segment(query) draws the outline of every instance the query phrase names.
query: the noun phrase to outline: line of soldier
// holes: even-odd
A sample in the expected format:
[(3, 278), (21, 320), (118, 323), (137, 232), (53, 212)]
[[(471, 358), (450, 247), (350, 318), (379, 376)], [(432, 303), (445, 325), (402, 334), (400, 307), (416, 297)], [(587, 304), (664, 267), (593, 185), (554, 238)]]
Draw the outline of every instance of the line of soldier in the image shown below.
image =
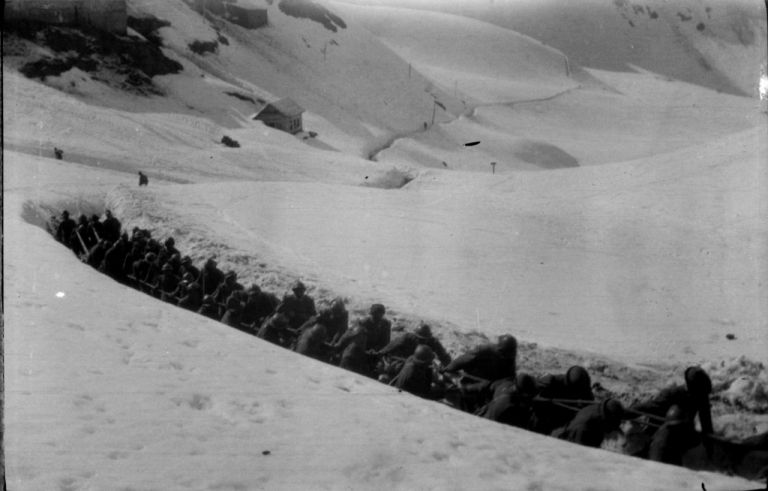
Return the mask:
[[(433, 334), (429, 325), (422, 323), (415, 332), (405, 332), (392, 339), (391, 323), (382, 304), (372, 305), (367, 316), (357, 320), (349, 328), (349, 313), (340, 297), (318, 311), (304, 284), (298, 280), (281, 300), (254, 284), (247, 289), (237, 281), (237, 273), (221, 271), (212, 257), (199, 270), (188, 256), (181, 256), (172, 237), (160, 243), (146, 230), (134, 228), (130, 237), (121, 231), (120, 223), (107, 209), (105, 221), (94, 215), (89, 219), (82, 214), (76, 224), (65, 210), (54, 227), (56, 239), (69, 247), (87, 263), (118, 281), (135, 287), (162, 300), (196, 312), (300, 353), (379, 380), (423, 398), (438, 400), (485, 418), (592, 447), (599, 447), (607, 435), (618, 430), (623, 420), (634, 420), (638, 423), (628, 436), (628, 454), (681, 466), (683, 452), (702, 442), (707, 445), (713, 432), (709, 396), (713, 387), (710, 378), (700, 367), (689, 367), (685, 372), (685, 384), (666, 389), (650, 399), (625, 408), (617, 399), (595, 400), (588, 371), (579, 365), (571, 367), (563, 374), (548, 374), (537, 379), (526, 373), (517, 373), (517, 341), (513, 335), (501, 336), (496, 344), (479, 346), (453, 359)], [(695, 432), (694, 421), (697, 415), (702, 432)]]

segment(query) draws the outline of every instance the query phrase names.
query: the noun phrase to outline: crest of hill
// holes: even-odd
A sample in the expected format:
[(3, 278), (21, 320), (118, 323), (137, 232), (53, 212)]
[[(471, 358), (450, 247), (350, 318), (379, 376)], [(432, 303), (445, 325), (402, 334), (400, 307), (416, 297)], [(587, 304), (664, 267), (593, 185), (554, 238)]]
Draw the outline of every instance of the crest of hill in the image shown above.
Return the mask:
[(766, 59), (766, 16), (763, 2), (742, 0), (724, 2), (691, 0), (635, 2), (630, 0), (594, 0), (574, 2), (559, 0), (516, 0), (505, 2), (445, 2), (438, 0), (370, 0), (367, 4), (394, 6), (453, 13), (481, 20), (525, 34), (559, 50), (581, 66), (616, 71), (630, 71), (633, 64), (647, 70), (692, 83), (739, 95), (755, 95), (761, 65)]
[(579, 68), (571, 64), (564, 54), (532, 38), (492, 24), (456, 15), (400, 8), (358, 6), (342, 2), (330, 3), (346, 16), (363, 25), (394, 51), (447, 90), (486, 103), (541, 97), (576, 86), (578, 82), (570, 75)]

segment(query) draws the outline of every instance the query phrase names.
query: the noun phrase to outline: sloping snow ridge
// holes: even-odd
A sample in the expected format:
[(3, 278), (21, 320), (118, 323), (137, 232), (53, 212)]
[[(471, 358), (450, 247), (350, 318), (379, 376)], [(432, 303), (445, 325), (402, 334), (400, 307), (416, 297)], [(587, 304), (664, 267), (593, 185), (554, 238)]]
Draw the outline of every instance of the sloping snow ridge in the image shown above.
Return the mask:
[(641, 2), (632, 0), (585, 0), (577, 2), (564, 2), (560, 0), (510, 0), (499, 2), (424, 0), (339, 0), (347, 3), (424, 10), (455, 14), (483, 21), (524, 34), (563, 52), (576, 65), (614, 71), (626, 71), (633, 65), (663, 75), (734, 94), (755, 96), (762, 63), (766, 58), (766, 16), (764, 3), (757, 0), (731, 0), (726, 2), (702, 0), (654, 0)]
[[(704, 33), (687, 24), (655, 40), (674, 53), (695, 48), (714, 69), (696, 85), (667, 79), (670, 75), (694, 83), (700, 70), (683, 62), (687, 74), (670, 74), (649, 63), (660, 49), (616, 54), (634, 73), (579, 67), (586, 48), (576, 41), (592, 24), (567, 29), (548, 2), (540, 9), (523, 9), (515, 25), (504, 1), (494, 15), (446, 3), (441, 12), (417, 12), (417, 0), (405, 8), (364, 9), (336, 2), (315, 2), (344, 19), (335, 31), (311, 19), (286, 15), (280, 0), (238, 2), (268, 9), (269, 25), (253, 31), (194, 11), (183, 1), (130, 0), (129, 15), (169, 21), (159, 32), (165, 54), (182, 64), (183, 72), (152, 79), (164, 96), (141, 96), (116, 90), (76, 67), (42, 82), (21, 76), (16, 68), (46, 49), (27, 44), (3, 60), (4, 436), (7, 487), (14, 490), (279, 489), (697, 489), (749, 489), (754, 483), (584, 448), (468, 415), (296, 354), (136, 292), (83, 265), (43, 229), (48, 218), (66, 208), (74, 215), (113, 210), (126, 226), (148, 227), (159, 237), (171, 236), (197, 262), (216, 254), (223, 266), (280, 294), (293, 278), (302, 277), (316, 296), (344, 295), (354, 317), (375, 300), (399, 315), (433, 320), (453, 330), (438, 333), (457, 354), (471, 341), (512, 332), (525, 343), (527, 360), (550, 346), (591, 360), (604, 355), (677, 378), (685, 365), (703, 363), (729, 405), (749, 405), (766, 387), (768, 268), (766, 119), (755, 100), (732, 94), (746, 91), (744, 71), (765, 28), (740, 14), (744, 9), (710, 6), (713, 20), (729, 14), (722, 27), (709, 20)], [(291, 136), (250, 119), (264, 102), (287, 96), (305, 106), (304, 134)], [(611, 32), (637, 40), (622, 12), (640, 16), (628, 2), (613, 2), (609, 19)], [(195, 41), (217, 42), (216, 52), (197, 54), (188, 47)], [(646, 7), (643, 40), (658, 36)], [(544, 40), (520, 24), (559, 30)], [(715, 413), (717, 430), (742, 423)], [(149, 188), (135, 188), (139, 169), (150, 176)], [(764, 432), (768, 415), (756, 415), (749, 423)], [(674, 15), (671, 5), (656, 7), (665, 23)], [(239, 149), (221, 145), (224, 134), (240, 142)], [(53, 159), (53, 146), (64, 148), (64, 160)], [(739, 42), (721, 43), (725, 31)], [(571, 35), (571, 47), (555, 42)]]
[[(21, 239), (6, 242), (4, 282), (11, 293), (6, 300), (6, 478), (11, 489), (466, 489), (480, 486), (487, 489), (683, 489), (706, 483), (708, 489), (746, 488), (749, 482), (709, 473), (699, 473), (563, 443), (528, 432), (491, 423), (432, 402), (422, 400), (360, 376), (300, 356), (124, 287), (82, 264), (38, 226), (31, 224), (46, 218), (35, 213), (35, 201), (61, 207), (92, 202), (125, 177), (122, 173), (61, 164), (53, 160), (6, 152), (5, 179), (10, 192), (3, 212), (7, 235)], [(198, 213), (200, 222), (215, 222), (218, 215)]]

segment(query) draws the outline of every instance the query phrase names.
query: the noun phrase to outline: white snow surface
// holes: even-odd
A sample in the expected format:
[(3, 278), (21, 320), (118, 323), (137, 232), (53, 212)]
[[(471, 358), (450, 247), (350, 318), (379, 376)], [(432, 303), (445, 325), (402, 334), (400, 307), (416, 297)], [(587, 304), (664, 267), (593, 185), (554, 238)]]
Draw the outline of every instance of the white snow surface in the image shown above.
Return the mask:
[[(350, 6), (338, 10), (349, 26), (335, 34), (306, 19), (290, 18), (271, 5), (269, 28), (251, 32), (226, 24), (217, 27), (231, 40), (214, 56), (193, 55), (186, 44), (216, 37), (214, 28), (180, 2), (132, 1), (132, 14), (152, 13), (173, 23), (162, 31), (167, 54), (183, 62), (184, 73), (154, 78), (168, 96), (145, 98), (106, 88), (75, 68), (42, 84), (22, 77), (4, 59), (4, 160), (5, 456), (9, 489), (700, 489), (747, 489), (750, 483), (583, 448), (484, 421), (283, 350), (121, 286), (82, 264), (40, 228), (46, 219), (65, 208), (75, 215), (112, 209), (125, 226), (149, 227), (157, 237), (176, 236), (178, 247), (199, 262), (213, 253), (244, 280), (282, 290), (291, 278), (302, 277), (317, 296), (345, 295), (355, 307), (379, 300), (394, 312), (408, 313), (490, 335), (512, 333), (527, 342), (606, 355), (637, 364), (713, 363), (739, 356), (763, 361), (768, 348), (766, 119), (756, 101), (665, 79), (652, 73), (616, 73), (572, 67), (579, 77), (557, 75), (560, 53), (522, 35), (441, 14), (429, 17), (434, 34), (449, 25), (459, 33), (439, 58), (426, 32), (406, 39)], [(266, 99), (289, 94), (308, 109), (304, 128), (320, 132), (316, 139), (302, 140), (247, 119), (255, 105), (224, 94), (227, 90)], [(490, 71), (480, 48), (490, 42), (513, 43), (514, 52), (488, 55), (490, 62), (530, 59), (525, 70)], [(410, 13), (390, 8), (382, 18), (393, 24)], [(425, 132), (436, 98), (447, 106)], [(150, 175), (150, 187), (135, 189), (137, 169)], [(217, 144), (225, 133), (242, 143), (236, 150)], [(64, 161), (52, 160), (52, 146), (64, 147)], [(376, 163), (359, 157), (381, 148)], [(734, 399), (748, 389), (734, 385)]]
[[(81, 201), (83, 212), (126, 178), (124, 173), (89, 168), (6, 151), (4, 173), (6, 189), (4, 215), (6, 237), (4, 262), (5, 300), (5, 453), (9, 489), (136, 489), (620, 489), (692, 489), (704, 482), (709, 489), (745, 488), (750, 484), (741, 480), (633, 459), (601, 450), (592, 450), (494, 423), (407, 395), (381, 384), (295, 354), (124, 287), (85, 266), (37, 225), (46, 218), (34, 202), (67, 207)], [(198, 223), (213, 223), (222, 220), (213, 207), (205, 213), (195, 208)], [(155, 184), (158, 196), (187, 186)]]

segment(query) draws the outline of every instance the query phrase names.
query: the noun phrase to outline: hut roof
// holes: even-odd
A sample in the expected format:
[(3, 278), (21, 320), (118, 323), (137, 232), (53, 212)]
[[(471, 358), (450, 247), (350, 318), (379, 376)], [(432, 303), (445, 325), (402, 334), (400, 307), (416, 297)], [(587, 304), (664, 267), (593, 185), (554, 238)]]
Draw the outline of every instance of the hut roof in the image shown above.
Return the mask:
[(280, 114), (286, 116), (297, 116), (303, 113), (305, 110), (294, 101), (291, 99), (286, 97), (276, 101), (268, 103), (254, 115), (253, 119), (254, 119), (263, 114)]

